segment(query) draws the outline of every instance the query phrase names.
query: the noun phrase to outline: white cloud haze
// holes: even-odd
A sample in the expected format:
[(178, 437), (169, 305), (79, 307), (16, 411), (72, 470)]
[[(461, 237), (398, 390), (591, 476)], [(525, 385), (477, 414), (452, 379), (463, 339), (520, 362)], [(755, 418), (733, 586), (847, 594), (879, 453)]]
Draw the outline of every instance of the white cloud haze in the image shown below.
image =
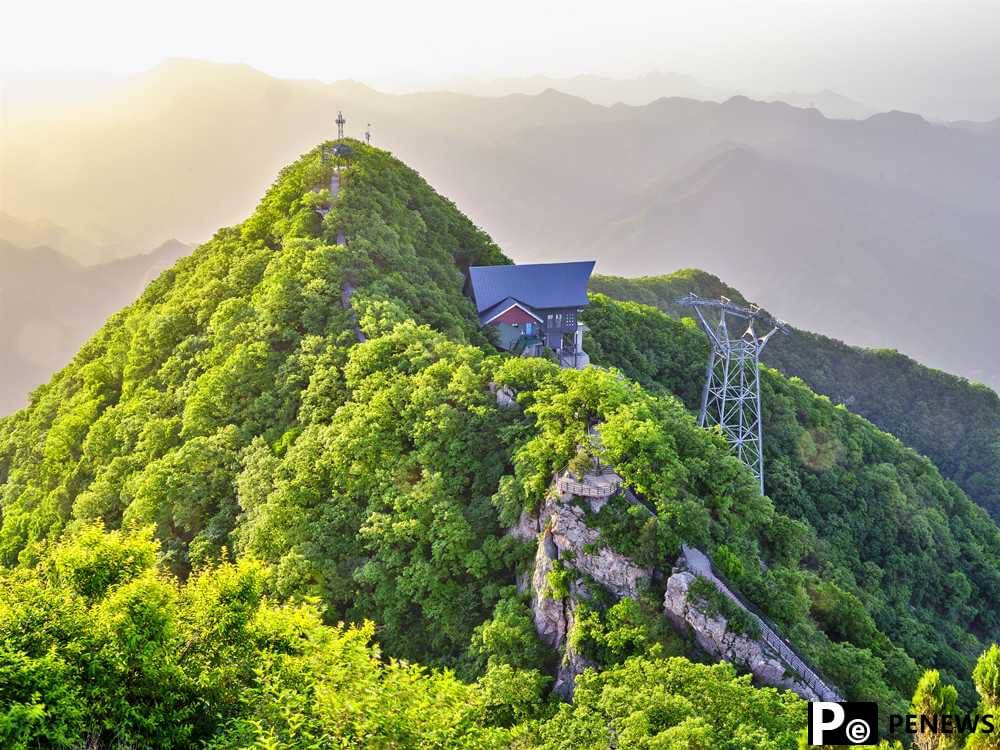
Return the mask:
[(91, 73), (120, 74), (148, 69), (168, 57), (192, 57), (224, 62), (244, 62), (277, 76), (331, 80), (351, 78), (389, 89), (429, 87), (456, 77), (599, 74), (630, 77), (655, 68), (690, 74), (707, 84), (762, 95), (776, 91), (834, 89), (881, 108), (898, 108), (947, 119), (1000, 117), (1000, 16), (996, 3), (983, 0), (836, 1), (811, 0), (643, 2), (539, 1), (512, 0), (502, 3), (438, 0), (423, 2), (313, 2), (255, 3), (224, 1), (129, 2), (125, 0), (31, 3), (22, 0), (5, 4), (0, 23), (0, 75), (15, 82), (7, 88), (22, 95), (49, 79), (70, 76), (74, 83), (90, 83)]

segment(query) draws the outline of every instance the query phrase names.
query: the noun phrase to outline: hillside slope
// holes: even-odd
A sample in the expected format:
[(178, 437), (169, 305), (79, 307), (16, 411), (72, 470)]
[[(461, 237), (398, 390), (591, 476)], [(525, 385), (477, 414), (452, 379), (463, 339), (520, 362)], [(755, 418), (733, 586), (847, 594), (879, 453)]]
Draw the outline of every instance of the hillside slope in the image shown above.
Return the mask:
[[(764, 362), (788, 376), (800, 378), (818, 393), (862, 416), (930, 458), (946, 477), (956, 482), (970, 497), (996, 518), (1000, 516), (1000, 397), (989, 388), (937, 370), (931, 369), (896, 351), (857, 348), (819, 334), (797, 329), (793, 336), (781, 338), (764, 352)], [(690, 291), (706, 297), (724, 296), (746, 302), (742, 294), (713, 275), (698, 271), (683, 271), (665, 276), (632, 279), (604, 276), (595, 277), (590, 288), (620, 300), (635, 301), (656, 307), (676, 318), (688, 316), (688, 311), (675, 302)]]
[[(113, 316), (63, 371), (34, 393), (30, 407), (0, 421), (0, 636), (3, 739), (32, 744), (114, 744), (231, 747), (284, 742), (301, 747), (321, 736), (351, 744), (557, 748), (569, 744), (724, 747), (793, 748), (802, 725), (802, 703), (792, 694), (753, 688), (728, 666), (704, 667), (685, 660), (698, 651), (664, 625), (662, 575), (651, 576), (651, 589), (617, 601), (576, 575), (570, 557), (545, 581), (547, 601), (578, 597), (572, 645), (596, 671), (580, 675), (572, 706), (545, 696), (558, 657), (539, 643), (531, 606), (517, 588), (537, 547), (507, 532), (523, 514), (543, 506), (554, 474), (578, 460), (596, 423), (602, 440), (590, 448), (644, 498), (643, 515), (620, 509), (620, 499), (587, 518), (598, 544), (668, 573), (685, 541), (708, 551), (725, 573), (847, 696), (903, 709), (924, 666), (939, 666), (972, 705), (971, 667), (987, 641), (1000, 635), (1000, 530), (928, 462), (871, 425), (774, 373), (766, 379), (773, 498), (764, 498), (718, 434), (699, 429), (684, 404), (696, 391), (705, 345), (696, 332), (652, 309), (598, 297), (589, 315), (595, 358), (623, 369), (561, 370), (549, 361), (501, 356), (489, 345), (461, 288), (467, 265), (507, 262), (494, 243), (410, 169), (382, 151), (350, 141), (355, 156), (336, 165), (317, 148), (283, 171), (250, 219), (220, 232), (152, 283), (137, 302)], [(491, 383), (516, 390), (519, 408), (499, 408)], [(338, 197), (327, 191), (335, 166), (341, 169)], [(423, 672), (409, 662), (456, 670)]]
[[(861, 179), (746, 147), (730, 145), (710, 152), (644, 190), (609, 202), (604, 226), (583, 242), (583, 251), (592, 254), (603, 248), (615, 247), (616, 261), (602, 265), (604, 272), (628, 276), (651, 276), (673, 267), (695, 266), (757, 290), (784, 317), (794, 316), (805, 327), (829, 332), (866, 346), (891, 346), (935, 367), (952, 369), (998, 388), (998, 368), (979, 343), (990, 326), (980, 311), (1000, 305), (996, 288), (983, 288), (980, 280), (1000, 273), (996, 259), (985, 251), (1000, 230), (1000, 218), (986, 212), (946, 210), (917, 192), (889, 186), (885, 180)], [(950, 328), (941, 325), (945, 319), (955, 322)]]
[[(754, 689), (726, 665), (710, 668), (660, 657), (661, 640), (627, 616), (604, 631), (599, 611), (588, 639), (608, 651), (608, 674), (581, 677), (574, 707), (559, 708), (542, 697), (551, 660), (536, 640), (528, 609), (513, 584), (530, 551), (504, 530), (511, 516), (541, 501), (552, 471), (564, 465), (595, 415), (614, 420), (628, 433), (652, 419), (668, 420), (690, 445), (682, 449), (725, 480), (674, 478), (691, 511), (696, 495), (712, 502), (711, 516), (698, 515), (699, 535), (719, 536), (769, 510), (722, 442), (699, 430), (673, 399), (654, 399), (600, 369), (584, 373), (496, 356), (480, 332), (471, 303), (460, 294), (467, 264), (506, 262), (494, 244), (410, 170), (384, 153), (352, 142), (356, 155), (344, 168), (336, 201), (326, 189), (333, 167), (315, 150), (284, 171), (251, 218), (225, 230), (152, 283), (138, 302), (117, 314), (48, 385), (35, 391), (30, 407), (0, 422), (0, 590), (0, 648), (7, 666), (0, 676), (0, 738), (12, 746), (102, 744), (233, 747), (281, 743), (303, 747), (322, 735), (340, 745), (558, 747), (569, 737), (612, 740), (641, 712), (650, 719), (626, 734), (644, 745), (658, 735), (736, 748), (728, 738), (750, 734), (781, 748), (793, 746), (801, 725), (801, 703), (794, 695)], [(664, 717), (653, 694), (627, 710), (598, 704), (604, 687), (652, 680), (669, 687), (676, 710)], [(679, 455), (663, 434), (647, 446), (623, 446), (637, 465), (627, 476), (649, 484), (651, 452), (678, 465)], [(544, 411), (499, 409), (487, 387), (492, 378), (513, 383)], [(473, 683), (379, 659), (381, 647), (389, 655), (455, 667)], [(676, 553), (677, 534), (665, 527), (665, 551)], [(723, 490), (746, 500), (729, 510)], [(715, 710), (689, 700), (712, 694)], [(341, 620), (359, 623), (356, 629), (323, 625)], [(369, 339), (358, 344), (358, 323)]]
[(0, 414), (7, 414), (25, 405), (30, 391), (44, 382), (68, 362), (77, 350), (113, 312), (136, 299), (147, 284), (192, 249), (173, 240), (148, 253), (96, 266), (82, 266), (60, 252), (44, 247), (25, 249), (0, 241), (0, 267), (4, 268), (0, 282), (0, 318), (4, 321), (0, 334), (0, 347), (6, 354), (0, 362)]

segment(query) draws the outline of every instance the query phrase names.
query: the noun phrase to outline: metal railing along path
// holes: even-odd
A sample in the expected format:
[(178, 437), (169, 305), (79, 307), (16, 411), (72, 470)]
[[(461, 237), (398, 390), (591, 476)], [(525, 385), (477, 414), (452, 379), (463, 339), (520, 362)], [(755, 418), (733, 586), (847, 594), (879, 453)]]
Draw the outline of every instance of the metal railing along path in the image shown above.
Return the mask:
[(761, 616), (756, 613), (740, 595), (736, 593), (719, 577), (707, 555), (700, 550), (682, 545), (683, 554), (690, 571), (714, 584), (716, 589), (748, 614), (758, 624), (761, 634), (761, 639), (773, 649), (783, 661), (797, 672), (803, 682), (815, 692), (822, 700), (833, 701), (844, 701), (839, 693), (828, 685), (822, 679)]
[(610, 476), (603, 480), (581, 482), (573, 479), (568, 475), (563, 475), (557, 479), (557, 486), (560, 491), (566, 493), (571, 493), (577, 496), (599, 498), (609, 497), (619, 491), (621, 487), (621, 479), (616, 476)]

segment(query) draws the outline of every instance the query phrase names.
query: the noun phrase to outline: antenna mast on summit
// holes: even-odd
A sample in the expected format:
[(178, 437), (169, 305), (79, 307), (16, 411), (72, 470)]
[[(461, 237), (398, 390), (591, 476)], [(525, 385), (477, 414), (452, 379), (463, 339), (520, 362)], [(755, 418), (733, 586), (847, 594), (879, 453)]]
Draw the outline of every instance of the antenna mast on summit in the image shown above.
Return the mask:
[[(702, 427), (718, 425), (739, 458), (748, 465), (759, 482), (760, 492), (764, 493), (763, 435), (759, 374), (759, 357), (771, 337), (778, 332), (788, 335), (789, 329), (783, 322), (772, 319), (756, 305), (741, 306), (724, 297), (717, 300), (705, 299), (691, 293), (677, 302), (682, 305), (693, 308), (701, 326), (709, 338), (711, 348), (706, 369), (706, 382), (703, 392), (699, 423)], [(729, 320), (734, 318), (747, 326), (743, 334), (734, 339), (729, 332)], [(758, 321), (772, 328), (765, 336), (758, 336), (755, 330)], [(718, 314), (718, 323), (713, 322)]]
[(335, 121), (338, 131), (338, 140), (343, 139), (344, 137), (344, 127), (346, 123), (346, 120), (343, 115), (342, 111), (338, 111), (338, 115)]

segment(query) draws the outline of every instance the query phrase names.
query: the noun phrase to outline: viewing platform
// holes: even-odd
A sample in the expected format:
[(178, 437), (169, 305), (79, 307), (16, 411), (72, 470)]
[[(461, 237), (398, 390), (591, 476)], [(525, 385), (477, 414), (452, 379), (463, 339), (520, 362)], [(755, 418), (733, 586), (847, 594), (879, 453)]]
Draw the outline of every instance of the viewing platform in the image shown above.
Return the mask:
[(599, 499), (606, 499), (618, 492), (622, 487), (622, 478), (611, 470), (600, 472), (587, 472), (581, 480), (574, 477), (568, 471), (559, 476), (556, 482), (557, 489), (561, 492), (583, 497)]

